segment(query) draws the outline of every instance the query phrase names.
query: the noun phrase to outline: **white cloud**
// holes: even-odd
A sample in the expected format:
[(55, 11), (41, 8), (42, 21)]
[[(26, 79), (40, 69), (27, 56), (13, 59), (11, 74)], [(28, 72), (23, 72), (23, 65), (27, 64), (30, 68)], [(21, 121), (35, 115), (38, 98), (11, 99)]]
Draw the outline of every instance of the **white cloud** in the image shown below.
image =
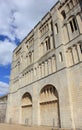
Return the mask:
[(16, 46), (16, 45), (12, 43), (14, 42), (15, 38), (17, 38), (21, 40), (28, 34), (35, 25), (36, 24), (40, 21), (40, 20), (55, 3), (58, 0), (37, 0), (39, 1), (33, 0), (21, 0), (21, 3), (20, 0), (0, 0), (0, 35), (4, 35), (8, 37), (11, 41), (10, 43), (8, 40), (6, 40), (1, 42), (0, 40), (0, 65), (6, 65), (10, 63), (11, 63), (12, 52), (13, 50)]
[[(0, 41), (0, 65), (4, 66), (10, 63), (11, 63), (12, 55), (12, 51), (15, 49), (16, 45), (14, 42), (16, 38), (22, 40), (40, 20), (49, 10), (58, 0), (20, 0), (0, 0), (0, 35), (8, 36), (7, 37), (11, 40), (5, 39), (4, 41)], [(5, 83), (0, 81), (0, 94), (4, 94), (8, 92), (8, 84)], [(7, 78), (6, 76), (5, 78)]]
[(0, 22), (0, 34), (3, 34), (8, 35), (9, 38), (14, 39), (16, 37), (20, 39), (21, 41), (34, 26), (40, 19), (41, 18), (46, 14), (49, 9), (54, 5), (57, 0), (37, 0), (39, 1), (33, 0), (21, 0), (21, 3), (20, 0), (1, 0), (0, 3), (0, 19), (1, 17)]
[(6, 65), (10, 63), (11, 63), (12, 57), (12, 53), (16, 46), (16, 44), (14, 43), (12, 43), (7, 40), (3, 41), (0, 41), (0, 65)]
[(9, 85), (8, 84), (1, 81), (0, 82), (0, 96), (3, 95), (8, 94), (9, 90)]

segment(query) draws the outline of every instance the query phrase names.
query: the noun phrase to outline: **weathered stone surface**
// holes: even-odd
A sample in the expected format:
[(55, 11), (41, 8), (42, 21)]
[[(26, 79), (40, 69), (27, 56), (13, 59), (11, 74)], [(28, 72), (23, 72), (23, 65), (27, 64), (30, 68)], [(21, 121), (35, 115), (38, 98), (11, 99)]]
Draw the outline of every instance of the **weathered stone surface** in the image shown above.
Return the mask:
[(6, 114), (7, 102), (7, 95), (6, 95), (2, 97), (0, 97), (0, 123), (4, 123), (6, 118)]
[(13, 56), (11, 75), (10, 86), (10, 92), (8, 96), (7, 116), (6, 121), (12, 123), (17, 123), (29, 125), (42, 125), (53, 126), (57, 128), (60, 127), (66, 129), (82, 128), (82, 14), (81, 3), (77, 0), (63, 0), (57, 3), (44, 17), (34, 28), (22, 42), (14, 51)]

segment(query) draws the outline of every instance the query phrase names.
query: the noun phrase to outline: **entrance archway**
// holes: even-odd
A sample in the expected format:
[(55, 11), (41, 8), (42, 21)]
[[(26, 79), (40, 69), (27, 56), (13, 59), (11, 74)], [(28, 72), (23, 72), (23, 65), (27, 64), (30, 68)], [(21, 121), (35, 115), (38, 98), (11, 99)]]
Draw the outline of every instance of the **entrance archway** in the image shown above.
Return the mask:
[(48, 85), (44, 87), (43, 88), (40, 93), (40, 121), (41, 125), (53, 126), (54, 125), (56, 127), (60, 127), (60, 122), (59, 107), (59, 102), (58, 93), (55, 87), (51, 85)]
[(32, 98), (30, 94), (29, 93), (25, 93), (22, 97), (22, 101), (21, 105), (22, 111), (22, 124), (31, 125), (32, 125)]

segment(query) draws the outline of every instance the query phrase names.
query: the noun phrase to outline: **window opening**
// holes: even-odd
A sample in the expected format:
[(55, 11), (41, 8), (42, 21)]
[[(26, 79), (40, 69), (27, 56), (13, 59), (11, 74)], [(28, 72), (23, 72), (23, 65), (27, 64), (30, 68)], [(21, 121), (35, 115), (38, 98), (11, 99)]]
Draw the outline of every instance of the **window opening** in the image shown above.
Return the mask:
[(70, 25), (72, 33), (77, 30), (77, 25), (74, 17), (69, 23), (70, 23)]
[(73, 26), (72, 21), (68, 22), (70, 23), (71, 31), (74, 32), (74, 30)]
[(66, 14), (64, 10), (61, 12), (61, 13), (64, 19), (66, 18)]
[(56, 22), (55, 27), (56, 34), (58, 34), (58, 32), (59, 32), (57, 23)]

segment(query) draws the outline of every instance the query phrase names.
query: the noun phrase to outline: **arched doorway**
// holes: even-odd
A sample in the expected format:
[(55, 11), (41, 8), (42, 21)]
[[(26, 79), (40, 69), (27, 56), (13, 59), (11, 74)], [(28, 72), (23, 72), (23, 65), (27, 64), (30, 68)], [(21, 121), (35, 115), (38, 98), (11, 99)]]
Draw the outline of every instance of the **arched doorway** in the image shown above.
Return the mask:
[(60, 127), (60, 122), (59, 107), (59, 100), (57, 91), (55, 87), (51, 85), (48, 85), (46, 86), (41, 90), (40, 95), (40, 121), (41, 125), (53, 126), (54, 125), (56, 127)]
[(22, 102), (21, 106), (22, 110), (22, 124), (31, 125), (32, 125), (32, 98), (30, 94), (29, 93), (25, 93), (22, 97)]

